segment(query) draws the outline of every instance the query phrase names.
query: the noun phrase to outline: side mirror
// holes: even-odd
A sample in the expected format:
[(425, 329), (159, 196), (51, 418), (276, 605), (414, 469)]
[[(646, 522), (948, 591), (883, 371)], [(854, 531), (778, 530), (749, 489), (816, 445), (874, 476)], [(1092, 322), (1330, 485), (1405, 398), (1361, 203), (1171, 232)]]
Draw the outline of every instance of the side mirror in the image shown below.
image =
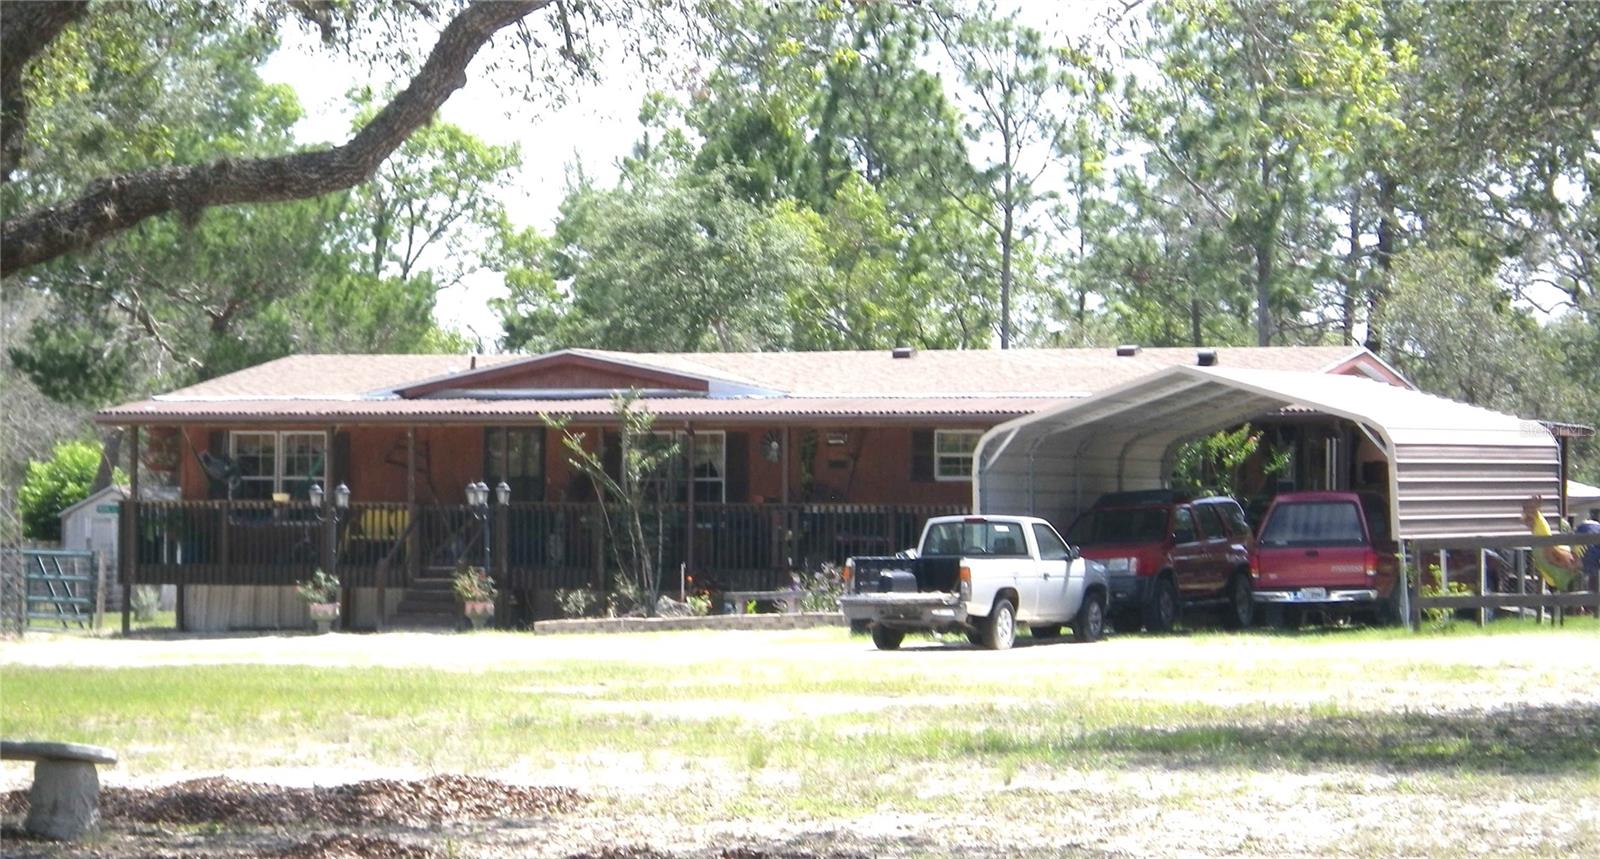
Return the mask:
[(1081, 553), (1078, 547), (1071, 545), (1067, 546), (1067, 560), (1072, 561), (1078, 560), (1081, 556)]

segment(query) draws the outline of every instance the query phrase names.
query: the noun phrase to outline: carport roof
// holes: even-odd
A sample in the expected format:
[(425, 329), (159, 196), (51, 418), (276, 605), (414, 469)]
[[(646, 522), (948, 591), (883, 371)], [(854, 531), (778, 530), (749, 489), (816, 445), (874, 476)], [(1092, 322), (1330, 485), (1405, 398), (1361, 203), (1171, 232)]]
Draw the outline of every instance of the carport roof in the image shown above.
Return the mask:
[(995, 427), (979, 443), (973, 501), (978, 510), (1030, 511), (1043, 515), (1079, 510), (1102, 491), (1161, 487), (1169, 469), (1171, 449), (1182, 441), (1292, 406), (1348, 419), (1366, 431), (1388, 456), (1394, 532), (1402, 538), (1521, 533), (1520, 504), (1534, 493), (1554, 498), (1559, 487), (1558, 448), (1550, 432), (1538, 423), (1408, 389), (1356, 377), (1299, 372), (1180, 366)]

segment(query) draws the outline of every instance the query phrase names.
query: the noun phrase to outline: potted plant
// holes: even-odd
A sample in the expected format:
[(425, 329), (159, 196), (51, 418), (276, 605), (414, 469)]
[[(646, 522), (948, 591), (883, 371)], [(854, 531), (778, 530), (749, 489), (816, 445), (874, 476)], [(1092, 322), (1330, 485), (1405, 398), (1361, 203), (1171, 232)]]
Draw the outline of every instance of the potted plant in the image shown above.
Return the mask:
[(463, 606), (464, 614), (474, 630), (481, 628), (494, 613), (494, 604), (497, 594), (496, 585), (485, 569), (481, 567), (463, 565), (457, 568), (452, 581), (453, 590)]
[(314, 571), (311, 579), (297, 583), (296, 590), (300, 597), (306, 601), (311, 618), (315, 624), (317, 633), (322, 634), (328, 633), (340, 614), (339, 596), (340, 592), (340, 580), (319, 568)]

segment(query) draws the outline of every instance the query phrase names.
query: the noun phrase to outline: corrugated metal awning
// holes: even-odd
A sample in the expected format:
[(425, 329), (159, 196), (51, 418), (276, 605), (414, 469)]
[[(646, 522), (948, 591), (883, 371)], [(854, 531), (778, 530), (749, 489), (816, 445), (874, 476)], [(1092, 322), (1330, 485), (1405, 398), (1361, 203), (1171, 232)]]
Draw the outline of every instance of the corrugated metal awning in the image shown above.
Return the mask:
[(974, 504), (978, 511), (1029, 513), (1067, 521), (1105, 492), (1162, 487), (1172, 468), (1171, 456), (1180, 442), (1292, 407), (1351, 420), (1388, 458), (1393, 531), (1402, 538), (1526, 533), (1520, 521), (1521, 506), (1531, 495), (1542, 494), (1552, 507), (1560, 489), (1558, 446), (1549, 431), (1538, 423), (1355, 376), (1190, 366), (1175, 367), (1098, 394), (999, 425), (982, 438), (975, 461)]

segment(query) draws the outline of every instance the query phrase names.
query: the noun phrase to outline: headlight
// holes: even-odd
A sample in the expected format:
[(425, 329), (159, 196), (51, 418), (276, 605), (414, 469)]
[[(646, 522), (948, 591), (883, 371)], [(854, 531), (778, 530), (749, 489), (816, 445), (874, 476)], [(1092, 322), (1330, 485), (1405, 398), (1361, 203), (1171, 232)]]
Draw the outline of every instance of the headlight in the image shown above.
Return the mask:
[(1137, 557), (1119, 557), (1115, 558), (1106, 559), (1103, 563), (1108, 573), (1118, 573), (1137, 574), (1138, 570), (1138, 561)]

